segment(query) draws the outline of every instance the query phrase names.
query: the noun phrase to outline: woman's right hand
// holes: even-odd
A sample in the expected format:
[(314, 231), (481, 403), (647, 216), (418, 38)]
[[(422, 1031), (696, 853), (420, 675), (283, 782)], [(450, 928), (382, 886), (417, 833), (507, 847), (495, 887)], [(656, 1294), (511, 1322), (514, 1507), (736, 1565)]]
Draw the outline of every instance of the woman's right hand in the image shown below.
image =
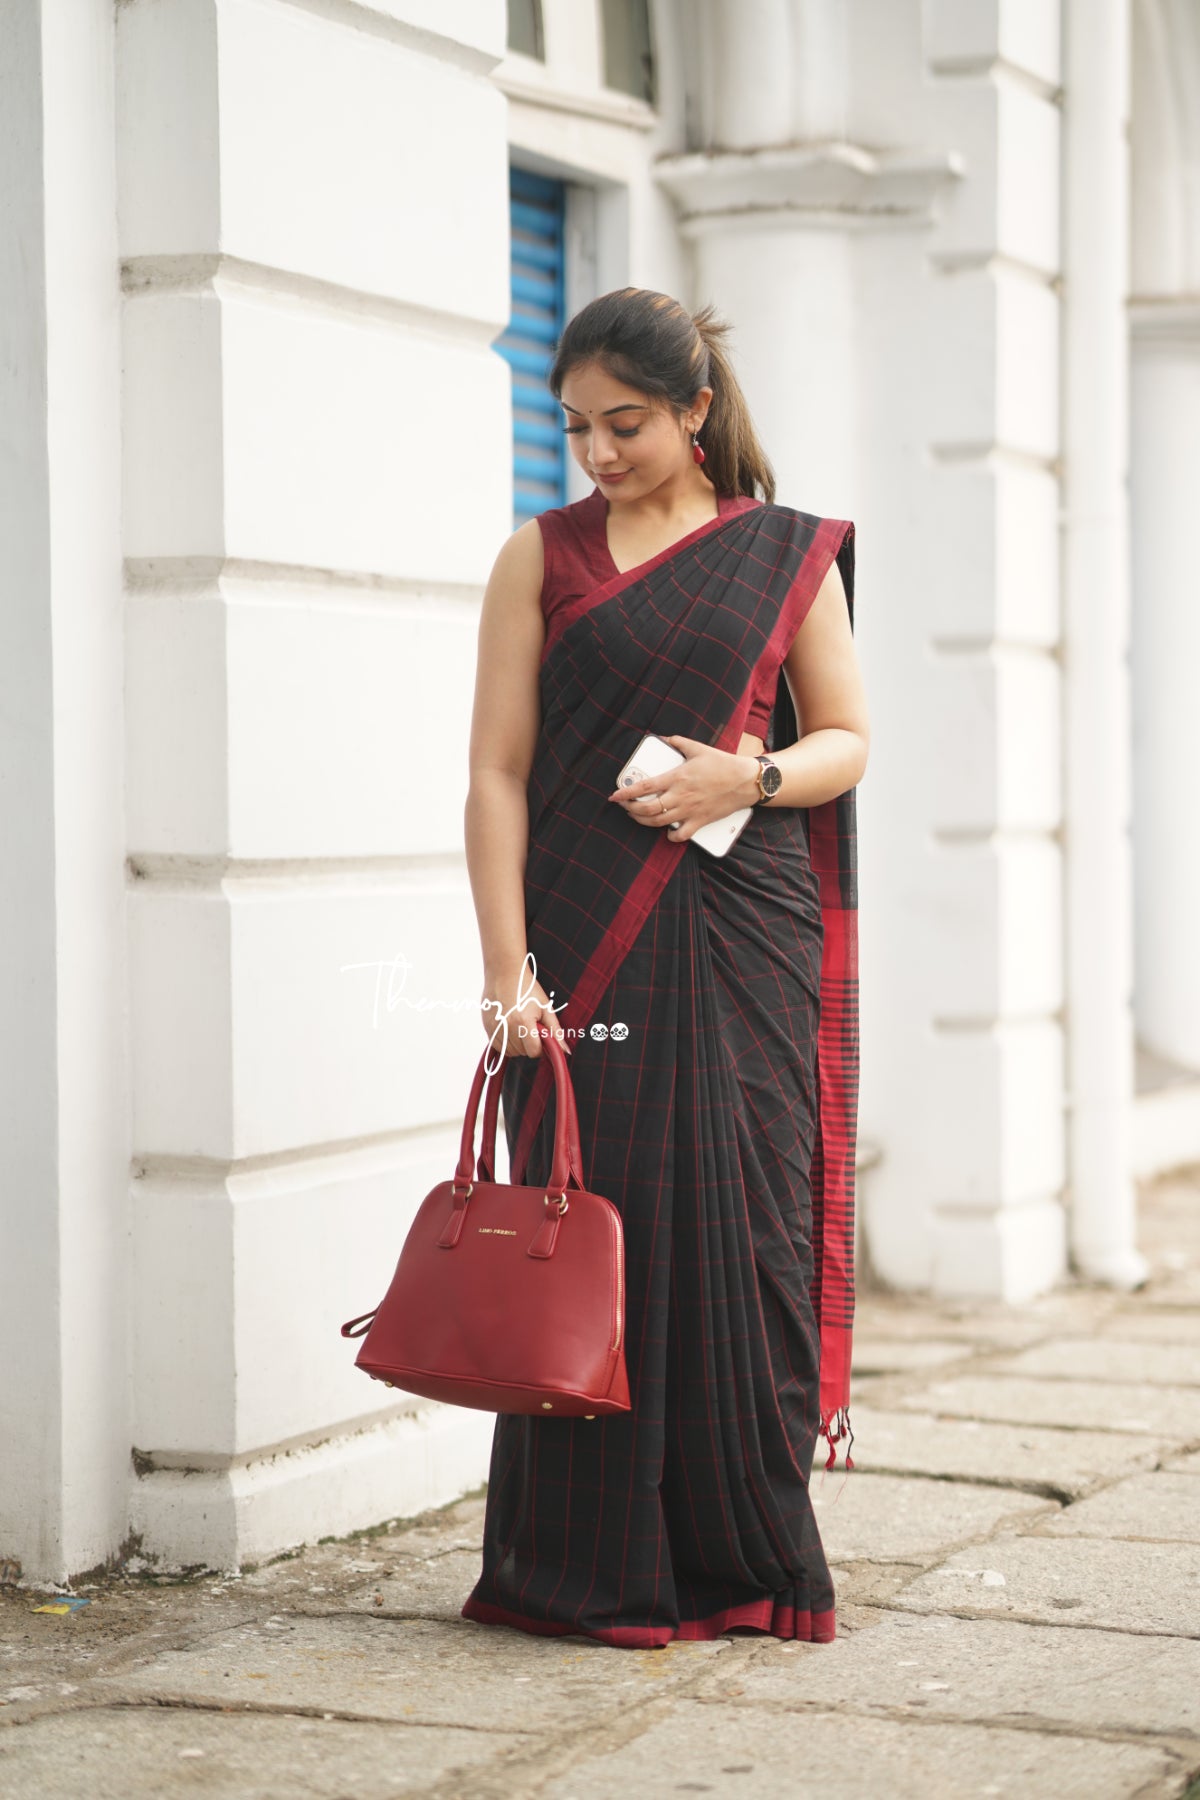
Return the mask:
[(563, 1042), (563, 1032), (549, 997), (531, 970), (529, 956), (515, 967), (486, 973), (481, 1004), (484, 1033), (504, 1056), (523, 1055), (537, 1059), (542, 1053), (541, 1034), (550, 1031)]

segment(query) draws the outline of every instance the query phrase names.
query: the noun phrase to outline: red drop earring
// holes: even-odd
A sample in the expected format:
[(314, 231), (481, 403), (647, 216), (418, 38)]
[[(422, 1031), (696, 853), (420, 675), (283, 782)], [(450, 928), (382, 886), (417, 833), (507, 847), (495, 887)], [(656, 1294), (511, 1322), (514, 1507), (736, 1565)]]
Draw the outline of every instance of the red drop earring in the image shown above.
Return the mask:
[(705, 461), (705, 453), (703, 449), (699, 444), (697, 440), (697, 434), (693, 433), (693, 456), (694, 462), (698, 465), (702, 465)]

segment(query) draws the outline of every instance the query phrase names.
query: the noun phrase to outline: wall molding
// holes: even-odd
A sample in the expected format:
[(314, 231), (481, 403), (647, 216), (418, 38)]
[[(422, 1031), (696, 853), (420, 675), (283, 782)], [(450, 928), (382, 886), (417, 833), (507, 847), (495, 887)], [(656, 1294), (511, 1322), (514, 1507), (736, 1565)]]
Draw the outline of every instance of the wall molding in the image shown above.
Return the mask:
[(965, 174), (965, 160), (956, 150), (871, 150), (859, 144), (832, 140), (824, 142), (764, 147), (753, 150), (698, 152), (660, 158), (653, 167), (657, 179), (677, 207), (685, 233), (742, 220), (807, 225), (824, 219), (842, 226), (932, 222), (936, 200)]

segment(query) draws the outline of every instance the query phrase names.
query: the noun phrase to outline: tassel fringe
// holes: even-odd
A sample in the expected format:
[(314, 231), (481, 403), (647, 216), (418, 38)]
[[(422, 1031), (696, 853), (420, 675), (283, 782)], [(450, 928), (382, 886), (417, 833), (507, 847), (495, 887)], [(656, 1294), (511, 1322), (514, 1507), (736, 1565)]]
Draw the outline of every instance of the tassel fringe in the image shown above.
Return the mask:
[(837, 1456), (836, 1444), (844, 1437), (848, 1437), (845, 1453), (845, 1464), (848, 1471), (855, 1467), (850, 1451), (854, 1440), (848, 1406), (837, 1410), (821, 1422), (818, 1433), (826, 1437), (830, 1445), (829, 1454), (825, 1464), (826, 1471), (836, 1466)]

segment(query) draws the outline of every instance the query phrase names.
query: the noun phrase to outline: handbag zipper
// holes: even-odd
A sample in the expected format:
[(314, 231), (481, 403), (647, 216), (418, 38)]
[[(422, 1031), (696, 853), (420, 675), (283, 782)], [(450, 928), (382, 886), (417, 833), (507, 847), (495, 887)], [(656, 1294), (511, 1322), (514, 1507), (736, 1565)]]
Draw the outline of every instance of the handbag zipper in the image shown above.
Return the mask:
[(623, 1314), (624, 1285), (623, 1274), (623, 1235), (619, 1234), (617, 1240), (618, 1249), (617, 1262), (617, 1273), (618, 1277), (617, 1292), (617, 1310), (616, 1331), (612, 1349), (614, 1353), (618, 1350), (620, 1345)]

